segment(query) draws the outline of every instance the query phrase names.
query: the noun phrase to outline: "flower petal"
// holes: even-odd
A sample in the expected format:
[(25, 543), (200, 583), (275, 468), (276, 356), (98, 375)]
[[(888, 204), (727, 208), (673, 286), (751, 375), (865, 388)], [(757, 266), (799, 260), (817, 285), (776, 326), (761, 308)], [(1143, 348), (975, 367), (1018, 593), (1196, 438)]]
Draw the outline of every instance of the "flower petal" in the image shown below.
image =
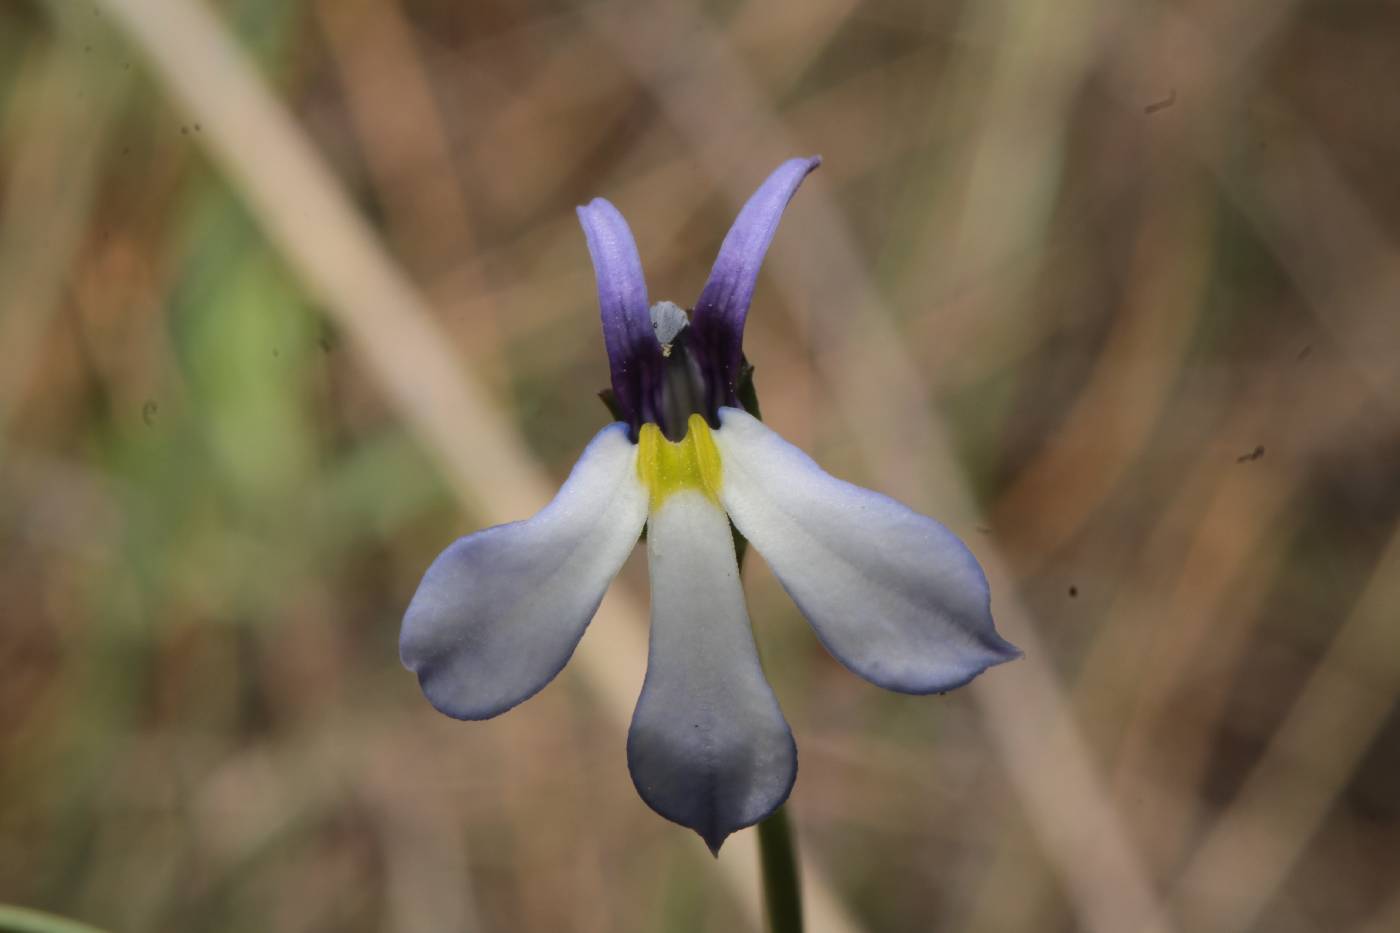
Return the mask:
[(636, 471), (636, 446), (628, 441), (625, 425), (615, 423), (603, 429), (588, 446), (553, 501), (529, 520), (489, 528), (455, 541), (429, 567), (405, 615), (399, 644), (402, 663), (417, 674), (425, 696), (439, 711), (459, 719), (484, 719), (497, 715), (535, 694), (560, 671), (574, 650), (607, 587), (639, 539), (649, 499)]
[(649, 409), (652, 384), (660, 367), (660, 347), (653, 332), (643, 271), (633, 236), (622, 214), (606, 199), (597, 198), (577, 210), (595, 271), (605, 344), (609, 358), (614, 393), (634, 432), (640, 423), (654, 418)]
[(687, 489), (669, 495), (649, 519), (647, 540), (651, 583), (652, 625), (647, 675), (628, 736), (628, 760), (634, 783), (645, 802), (663, 816), (697, 831), (715, 854), (728, 834), (766, 818), (787, 798), (796, 776), (796, 750), (793, 738), (761, 669), (745, 606), (729, 524), (722, 510), (701, 492)]
[(887, 689), (920, 695), (962, 686), (989, 667), (1018, 657), (1021, 653), (994, 631), (987, 581), (971, 551), (944, 526), (887, 497), (831, 477), (803, 453), (743, 411), (726, 407), (720, 411), (721, 428), (712, 435), (721, 454), (723, 476), (720, 497), (737, 529), (758, 549), (831, 653), (853, 672)]
[(712, 381), (720, 395), (715, 405), (736, 405), (735, 393), (740, 364), (743, 329), (761, 265), (786, 206), (804, 178), (822, 163), (819, 156), (787, 160), (766, 179), (741, 210), (721, 245), (718, 256), (692, 315), (692, 327), (699, 351), (711, 367)]

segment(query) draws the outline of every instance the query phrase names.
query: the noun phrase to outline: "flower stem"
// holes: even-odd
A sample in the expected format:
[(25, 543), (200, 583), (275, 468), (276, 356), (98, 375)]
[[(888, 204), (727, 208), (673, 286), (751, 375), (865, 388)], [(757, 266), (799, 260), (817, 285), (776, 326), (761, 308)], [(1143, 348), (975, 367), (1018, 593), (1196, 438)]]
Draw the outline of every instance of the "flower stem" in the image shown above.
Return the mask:
[(797, 854), (790, 825), (784, 805), (757, 826), (766, 910), (770, 933), (802, 933), (803, 927)]
[[(783, 804), (757, 826), (765, 905), (769, 923), (769, 933), (803, 933), (803, 924), (797, 856), (790, 824)], [(747, 550), (747, 541), (731, 524), (740, 574), (742, 578)], [(753, 403), (756, 416), (756, 397)]]

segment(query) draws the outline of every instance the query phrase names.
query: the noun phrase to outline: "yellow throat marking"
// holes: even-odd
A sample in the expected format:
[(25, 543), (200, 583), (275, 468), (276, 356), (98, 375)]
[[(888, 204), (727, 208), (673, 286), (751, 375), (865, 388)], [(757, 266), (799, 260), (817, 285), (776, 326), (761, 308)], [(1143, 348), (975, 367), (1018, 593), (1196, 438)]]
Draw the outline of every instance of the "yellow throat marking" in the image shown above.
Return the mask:
[(708, 425), (701, 415), (693, 414), (689, 416), (687, 433), (680, 442), (670, 442), (655, 424), (649, 423), (640, 426), (637, 461), (639, 477), (650, 491), (650, 508), (654, 513), (670, 494), (686, 489), (697, 489), (717, 504), (722, 476), (721, 459)]

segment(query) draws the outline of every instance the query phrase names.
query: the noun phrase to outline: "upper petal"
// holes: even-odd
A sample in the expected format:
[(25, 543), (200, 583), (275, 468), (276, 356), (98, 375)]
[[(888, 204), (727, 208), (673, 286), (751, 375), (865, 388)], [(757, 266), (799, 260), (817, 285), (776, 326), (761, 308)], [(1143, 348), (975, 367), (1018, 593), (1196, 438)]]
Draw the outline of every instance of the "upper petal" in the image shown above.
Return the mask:
[(641, 263), (631, 231), (621, 213), (606, 199), (596, 198), (587, 205), (576, 208), (583, 228), (595, 273), (606, 349), (609, 357), (614, 395), (634, 430), (640, 421), (653, 419), (648, 407), (649, 385), (659, 365), (660, 348), (652, 329), (646, 285)]
[(713, 433), (723, 461), (722, 501), (736, 527), (761, 553), (830, 652), (851, 670), (881, 687), (911, 693), (941, 692), (966, 683), (990, 666), (1018, 657), (1020, 652), (995, 632), (986, 577), (968, 548), (944, 526), (887, 497), (831, 477), (802, 452), (741, 410), (726, 408), (720, 411), (721, 429)]
[(761, 265), (786, 206), (805, 177), (822, 162), (819, 156), (789, 159), (777, 168), (748, 200), (723, 241), (710, 275), (697, 302), (692, 319), (694, 337), (716, 373), (722, 395), (718, 404), (735, 404), (734, 391), (740, 363), (743, 329)]
[(568, 661), (609, 584), (636, 543), (647, 515), (647, 494), (637, 475), (636, 448), (627, 438), (625, 426), (617, 422), (603, 429), (590, 443), (553, 501), (529, 520), (489, 528), (456, 541), (430, 565), (406, 613), (401, 633), (400, 652), (403, 664), (418, 675), (425, 696), (443, 713), (461, 719), (483, 719), (499, 714), (539, 691)]
[(728, 834), (766, 818), (787, 798), (796, 776), (796, 750), (792, 736), (760, 667), (741, 588), (730, 528), (723, 511), (699, 490), (687, 489), (668, 495), (650, 517), (647, 539), (651, 585), (652, 621), (647, 675), (628, 735), (628, 760), (634, 783), (645, 802), (664, 817), (696, 830), (715, 853)]

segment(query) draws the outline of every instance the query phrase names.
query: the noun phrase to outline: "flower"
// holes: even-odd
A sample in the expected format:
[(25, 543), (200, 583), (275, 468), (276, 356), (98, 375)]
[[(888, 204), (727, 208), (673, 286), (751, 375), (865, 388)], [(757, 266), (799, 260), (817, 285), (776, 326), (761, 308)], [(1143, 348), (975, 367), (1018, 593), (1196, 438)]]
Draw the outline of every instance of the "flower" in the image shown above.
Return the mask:
[(531, 519), (482, 530), (456, 541), (431, 564), (403, 619), (401, 657), (434, 707), (451, 717), (472, 720), (497, 716), (541, 690), (567, 663), (611, 581), (646, 528), (652, 619), (647, 673), (626, 742), (629, 767), (639, 795), (660, 815), (697, 831), (715, 854), (728, 834), (766, 818), (787, 798), (796, 777), (796, 745), (759, 662), (742, 591), (731, 524), (761, 553), (830, 653), (852, 671), (879, 686), (915, 695), (941, 692), (963, 685), (991, 666), (1020, 656), (993, 628), (987, 579), (970, 551), (944, 526), (885, 496), (833, 478), (744, 409), (742, 334), (760, 265), (789, 199), (820, 158), (787, 160), (757, 189), (730, 229), (692, 314), (667, 301), (650, 306), (634, 239), (620, 211), (601, 197), (578, 210), (595, 271), (617, 423), (604, 427), (590, 443), (553, 501)]

